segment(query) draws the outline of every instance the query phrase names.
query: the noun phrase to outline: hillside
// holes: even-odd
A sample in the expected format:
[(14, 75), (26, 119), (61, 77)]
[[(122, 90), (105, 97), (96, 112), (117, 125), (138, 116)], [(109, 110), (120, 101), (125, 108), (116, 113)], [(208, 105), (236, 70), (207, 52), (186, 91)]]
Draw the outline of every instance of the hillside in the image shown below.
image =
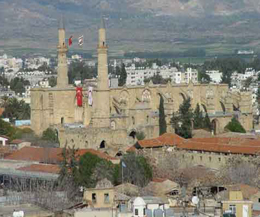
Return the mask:
[[(260, 40), (259, 36), (260, 30), (260, 0), (90, 0), (92, 1), (83, 0), (0, 0), (0, 49), (12, 52), (29, 52), (31, 48), (36, 52), (46, 52), (55, 51), (57, 39), (57, 20), (61, 13), (65, 15), (67, 36), (72, 35), (76, 37), (82, 34), (85, 36), (85, 43), (81, 51), (93, 53), (96, 48), (97, 30), (100, 20), (101, 15), (105, 15), (108, 29), (108, 36), (110, 51), (115, 54), (122, 54), (127, 51), (179, 51), (195, 47), (206, 49), (208, 53), (222, 52), (220, 53), (231, 52), (235, 49), (243, 49), (252, 48), (257, 51), (259, 46)], [(72, 49), (79, 49), (76, 45)]]

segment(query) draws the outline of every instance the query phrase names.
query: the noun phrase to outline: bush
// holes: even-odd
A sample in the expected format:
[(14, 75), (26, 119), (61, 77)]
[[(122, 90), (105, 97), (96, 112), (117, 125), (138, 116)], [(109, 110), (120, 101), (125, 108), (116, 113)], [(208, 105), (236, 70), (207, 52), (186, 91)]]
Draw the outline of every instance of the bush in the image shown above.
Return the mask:
[(47, 128), (44, 132), (43, 130), (42, 139), (45, 140), (53, 142), (58, 142), (58, 138), (56, 132), (51, 128)]
[(246, 131), (238, 120), (234, 117), (233, 117), (229, 123), (225, 126), (225, 129), (231, 131), (231, 132), (246, 133)]

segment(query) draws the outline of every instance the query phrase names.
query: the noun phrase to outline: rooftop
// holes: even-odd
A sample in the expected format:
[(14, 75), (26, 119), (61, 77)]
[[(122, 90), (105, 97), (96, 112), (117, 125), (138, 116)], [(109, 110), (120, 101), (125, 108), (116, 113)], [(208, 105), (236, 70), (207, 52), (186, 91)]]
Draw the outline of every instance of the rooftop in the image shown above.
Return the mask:
[[(12, 153), (6, 157), (4, 158), (10, 160), (31, 161), (44, 163), (55, 164), (59, 163), (62, 159), (62, 154), (63, 148), (53, 148), (33, 147), (24, 147)], [(79, 149), (76, 154), (79, 157), (85, 154), (86, 153), (90, 153), (104, 159), (109, 160), (111, 161), (116, 159), (100, 151), (92, 149)]]
[(185, 139), (175, 134), (171, 133), (166, 133), (156, 138), (140, 140), (133, 146), (128, 149), (128, 151), (133, 151), (137, 149), (150, 148), (157, 148), (166, 146), (172, 146), (182, 150), (203, 151), (208, 152), (240, 154), (255, 155), (260, 153), (260, 140), (245, 136), (246, 137), (221, 137), (201, 138), (197, 138)]

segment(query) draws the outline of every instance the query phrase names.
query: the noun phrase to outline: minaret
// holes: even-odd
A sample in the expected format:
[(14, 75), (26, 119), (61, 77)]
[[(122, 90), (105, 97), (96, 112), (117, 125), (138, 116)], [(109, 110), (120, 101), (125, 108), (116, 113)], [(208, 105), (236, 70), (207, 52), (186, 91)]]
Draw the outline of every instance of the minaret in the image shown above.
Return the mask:
[(99, 30), (99, 38), (97, 51), (98, 55), (98, 82), (94, 97), (93, 98), (93, 103), (95, 110), (94, 114), (92, 118), (93, 127), (109, 127), (110, 125), (110, 94), (109, 90), (108, 69), (107, 52), (108, 48), (106, 44), (106, 32), (103, 17), (101, 21), (101, 26)]
[(58, 33), (58, 37), (59, 39), (57, 48), (58, 54), (58, 64), (57, 75), (58, 73), (57, 80), (57, 87), (62, 88), (67, 87), (68, 85), (68, 69), (66, 53), (67, 53), (68, 49), (65, 43), (65, 31), (63, 17), (61, 17), (59, 25)]
[(108, 70), (107, 52), (108, 48), (106, 42), (106, 32), (104, 20), (102, 17), (101, 21), (101, 25), (99, 30), (99, 34), (98, 53), (98, 89), (102, 90), (106, 90), (109, 89)]

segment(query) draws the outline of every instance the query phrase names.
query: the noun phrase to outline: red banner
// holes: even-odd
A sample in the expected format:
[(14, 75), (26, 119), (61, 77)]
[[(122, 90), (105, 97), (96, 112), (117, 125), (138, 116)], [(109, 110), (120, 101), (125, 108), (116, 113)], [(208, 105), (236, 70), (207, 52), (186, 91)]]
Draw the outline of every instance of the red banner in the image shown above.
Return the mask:
[(82, 87), (76, 87), (76, 94), (77, 102), (77, 106), (82, 107), (82, 103), (83, 95), (82, 90), (83, 92)]

